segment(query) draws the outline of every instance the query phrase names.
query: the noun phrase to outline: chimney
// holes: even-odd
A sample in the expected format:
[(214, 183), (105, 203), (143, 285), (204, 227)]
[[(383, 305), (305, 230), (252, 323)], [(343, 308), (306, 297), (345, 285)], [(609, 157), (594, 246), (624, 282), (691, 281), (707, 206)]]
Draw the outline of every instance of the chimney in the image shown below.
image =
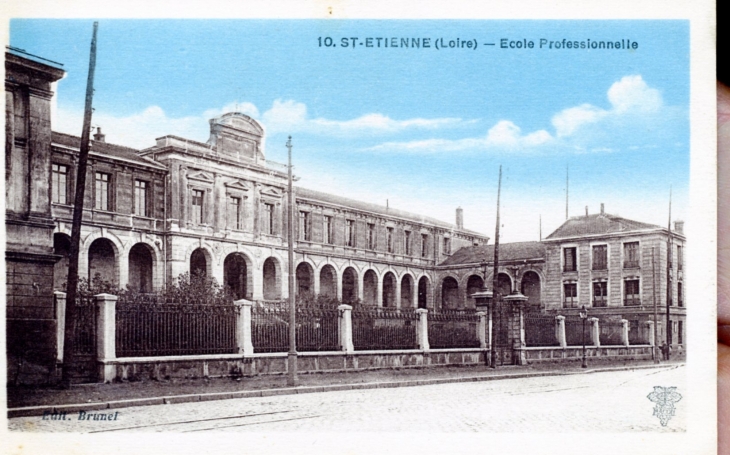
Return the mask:
[(463, 229), (463, 210), (461, 207), (457, 207), (456, 212), (456, 225), (458, 229)]
[(604, 213), (604, 203), (601, 203), (600, 206), (600, 214), (603, 215), (604, 215), (605, 211)]
[(684, 221), (682, 221), (678, 220), (674, 222), (675, 232), (682, 234), (683, 234)]
[(94, 140), (98, 142), (105, 142), (105, 136), (101, 131), (101, 127), (97, 127), (97, 131), (93, 136)]
[(587, 216), (589, 215), (588, 206), (585, 206), (585, 215)]

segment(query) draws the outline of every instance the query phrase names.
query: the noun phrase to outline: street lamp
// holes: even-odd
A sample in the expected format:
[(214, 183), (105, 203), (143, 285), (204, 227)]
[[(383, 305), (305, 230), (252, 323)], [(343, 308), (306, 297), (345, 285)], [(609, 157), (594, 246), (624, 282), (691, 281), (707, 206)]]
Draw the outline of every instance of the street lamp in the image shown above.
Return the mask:
[(586, 348), (585, 335), (586, 321), (588, 316), (588, 312), (584, 304), (579, 312), (580, 317), (583, 322), (583, 332), (582, 336), (583, 340), (583, 348), (582, 363), (581, 368), (587, 368), (586, 357)]

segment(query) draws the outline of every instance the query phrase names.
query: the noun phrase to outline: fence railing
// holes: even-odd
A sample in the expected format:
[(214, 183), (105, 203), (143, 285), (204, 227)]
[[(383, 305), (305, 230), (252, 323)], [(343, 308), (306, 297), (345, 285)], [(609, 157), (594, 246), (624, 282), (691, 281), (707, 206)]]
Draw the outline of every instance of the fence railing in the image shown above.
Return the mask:
[(93, 296), (78, 296), (75, 304), (76, 317), (74, 323), (74, 332), (75, 336), (73, 346), (74, 353), (80, 355), (96, 355), (97, 324), (96, 317), (97, 312), (95, 300)]
[[(339, 349), (338, 330), (338, 312), (336, 308), (327, 308), (305, 307), (296, 309), (296, 349), (301, 352), (314, 351), (334, 351)], [(251, 313), (251, 325), (252, 341), (255, 352), (268, 353), (289, 351), (289, 310), (287, 306), (282, 304), (255, 305)]]
[(525, 343), (527, 347), (559, 346), (559, 341), (556, 335), (556, 324), (555, 317), (550, 315), (532, 314), (527, 313), (524, 317)]
[(476, 348), (480, 347), (480, 341), (477, 331), (477, 326), (479, 319), (475, 312), (452, 310), (443, 310), (442, 312), (428, 315), (428, 340), (431, 349), (464, 348)]
[(601, 345), (623, 345), (623, 340), (622, 336), (623, 326), (621, 322), (607, 321), (601, 321), (599, 325), (599, 337)]
[(634, 345), (649, 344), (654, 341), (649, 339), (649, 330), (641, 328), (640, 321), (636, 320), (629, 320), (629, 344)]
[(194, 304), (154, 303), (150, 300), (142, 302), (132, 302), (118, 301), (116, 307), (116, 355), (122, 357), (218, 354), (237, 353), (236, 337), (236, 324), (239, 308), (232, 304)]
[[(583, 328), (584, 320), (580, 318), (565, 317), (565, 328), (566, 344), (569, 346), (579, 346), (583, 344), (584, 336)], [(588, 345), (592, 344), (591, 340), (590, 331), (591, 327), (589, 322), (585, 321), (585, 343)]]
[(389, 309), (378, 307), (357, 306), (352, 312), (352, 337), (355, 350), (417, 349), (416, 326), (418, 317), (414, 309)]

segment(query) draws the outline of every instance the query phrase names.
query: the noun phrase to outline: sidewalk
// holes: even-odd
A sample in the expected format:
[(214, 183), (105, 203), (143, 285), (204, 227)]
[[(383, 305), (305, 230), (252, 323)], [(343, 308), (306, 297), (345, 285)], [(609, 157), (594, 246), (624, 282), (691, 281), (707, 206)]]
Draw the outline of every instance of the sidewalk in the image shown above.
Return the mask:
[(181, 380), (126, 382), (125, 383), (76, 385), (67, 390), (48, 388), (8, 387), (8, 418), (41, 414), (45, 412), (110, 409), (137, 406), (302, 393), (425, 385), (456, 382), (468, 382), (555, 375), (582, 374), (604, 371), (614, 371), (660, 367), (665, 368), (678, 366), (684, 362), (666, 362), (656, 365), (651, 361), (604, 361), (592, 360), (586, 369), (582, 369), (579, 362), (556, 364), (540, 364), (524, 366), (503, 366), (493, 369), (484, 366), (393, 369), (352, 372), (304, 374), (299, 375), (299, 386), (287, 387), (287, 377), (283, 375), (236, 378), (188, 379)]

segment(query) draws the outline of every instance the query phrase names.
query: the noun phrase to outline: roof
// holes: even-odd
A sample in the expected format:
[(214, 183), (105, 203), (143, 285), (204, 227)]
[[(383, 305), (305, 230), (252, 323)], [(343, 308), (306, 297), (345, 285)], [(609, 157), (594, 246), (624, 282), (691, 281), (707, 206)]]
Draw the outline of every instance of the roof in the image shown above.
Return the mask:
[[(161, 169), (167, 169), (166, 167), (150, 159), (140, 156), (138, 150), (129, 147), (103, 142), (91, 140), (91, 145), (90, 152), (137, 163), (142, 165), (155, 167)], [(80, 137), (64, 133), (54, 131), (52, 134), (52, 144), (59, 145), (79, 150), (81, 139)]]
[(451, 230), (455, 230), (481, 237), (486, 237), (485, 235), (477, 232), (464, 229), (457, 229), (456, 225), (432, 218), (397, 209), (360, 201), (301, 187), (296, 187), (295, 194), (299, 197), (332, 204), (383, 215), (393, 217), (409, 220), (414, 222), (437, 226)]
[[(545, 259), (545, 245), (538, 241), (531, 241), (529, 242), (524, 242), (504, 243), (499, 245), (499, 257), (500, 261), (508, 261), (534, 259)], [(479, 245), (477, 246), (470, 246), (461, 248), (454, 253), (447, 259), (438, 265), (442, 266), (479, 263), (483, 261), (494, 262), (494, 245)]]
[(557, 229), (546, 238), (546, 240), (561, 238), (566, 238), (596, 235), (602, 235), (620, 233), (631, 231), (651, 229), (660, 229), (660, 226), (636, 221), (609, 214), (594, 214), (590, 215), (569, 218)]

